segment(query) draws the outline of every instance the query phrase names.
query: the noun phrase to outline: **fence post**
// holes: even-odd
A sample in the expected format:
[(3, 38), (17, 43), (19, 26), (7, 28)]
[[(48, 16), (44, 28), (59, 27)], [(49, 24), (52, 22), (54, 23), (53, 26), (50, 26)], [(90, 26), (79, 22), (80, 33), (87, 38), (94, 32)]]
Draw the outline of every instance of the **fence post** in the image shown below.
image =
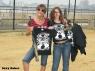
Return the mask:
[(49, 8), (49, 0), (47, 0), (47, 16), (48, 18)]
[(74, 7), (74, 12), (73, 21), (73, 25), (75, 23), (75, 19), (76, 7), (76, 0), (75, 0)]
[(64, 12), (64, 18), (68, 19), (67, 18), (67, 9), (65, 7)]
[(15, 30), (15, 0), (13, 2), (13, 30)]

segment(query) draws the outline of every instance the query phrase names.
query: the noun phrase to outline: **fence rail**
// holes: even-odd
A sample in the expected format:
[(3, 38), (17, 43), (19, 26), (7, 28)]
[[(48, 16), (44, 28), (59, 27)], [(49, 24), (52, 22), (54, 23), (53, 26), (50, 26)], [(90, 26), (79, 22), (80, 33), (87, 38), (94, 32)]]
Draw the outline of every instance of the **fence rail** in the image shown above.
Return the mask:
[[(26, 25), (29, 20), (29, 16), (33, 17), (35, 14), (35, 9), (37, 8), (33, 7), (16, 7), (15, 14), (15, 29), (25, 29)], [(93, 29), (94, 28), (95, 30), (95, 10), (91, 10), (81, 9), (77, 9), (76, 12), (75, 20), (76, 19), (75, 21), (84, 28), (88, 28)], [(8, 30), (13, 28), (13, 11), (12, 7), (0, 7), (0, 30)], [(70, 21), (73, 21), (73, 9), (71, 9), (69, 13), (69, 15), (67, 15), (68, 18), (72, 20)], [(50, 12), (52, 8), (49, 8), (49, 14)], [(64, 8), (62, 8), (63, 14), (64, 12)]]

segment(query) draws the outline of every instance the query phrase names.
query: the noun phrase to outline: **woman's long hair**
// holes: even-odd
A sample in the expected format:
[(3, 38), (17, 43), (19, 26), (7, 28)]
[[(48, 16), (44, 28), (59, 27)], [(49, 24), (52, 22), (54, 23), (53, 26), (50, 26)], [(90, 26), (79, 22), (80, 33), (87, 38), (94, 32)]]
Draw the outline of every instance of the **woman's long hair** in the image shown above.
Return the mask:
[(63, 24), (64, 20), (62, 12), (60, 8), (58, 7), (54, 7), (50, 13), (50, 18), (53, 22), (55, 18), (54, 14), (55, 16), (55, 9), (58, 9), (60, 14), (59, 19)]

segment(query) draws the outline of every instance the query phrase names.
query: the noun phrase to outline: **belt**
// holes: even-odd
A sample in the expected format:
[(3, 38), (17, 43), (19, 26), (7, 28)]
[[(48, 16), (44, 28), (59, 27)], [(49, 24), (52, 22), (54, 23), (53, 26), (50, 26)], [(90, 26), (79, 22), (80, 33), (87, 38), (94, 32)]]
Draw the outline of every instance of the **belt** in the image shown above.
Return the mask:
[(64, 44), (67, 40), (64, 41), (54, 42), (54, 44)]

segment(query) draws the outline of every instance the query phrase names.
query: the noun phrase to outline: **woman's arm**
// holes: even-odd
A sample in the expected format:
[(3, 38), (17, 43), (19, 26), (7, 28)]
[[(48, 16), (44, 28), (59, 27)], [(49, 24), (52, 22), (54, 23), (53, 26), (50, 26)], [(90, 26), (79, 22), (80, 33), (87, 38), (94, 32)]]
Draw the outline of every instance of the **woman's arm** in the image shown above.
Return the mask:
[(26, 30), (26, 34), (27, 36), (30, 35), (33, 29), (32, 23), (33, 19), (30, 19), (27, 25)]

